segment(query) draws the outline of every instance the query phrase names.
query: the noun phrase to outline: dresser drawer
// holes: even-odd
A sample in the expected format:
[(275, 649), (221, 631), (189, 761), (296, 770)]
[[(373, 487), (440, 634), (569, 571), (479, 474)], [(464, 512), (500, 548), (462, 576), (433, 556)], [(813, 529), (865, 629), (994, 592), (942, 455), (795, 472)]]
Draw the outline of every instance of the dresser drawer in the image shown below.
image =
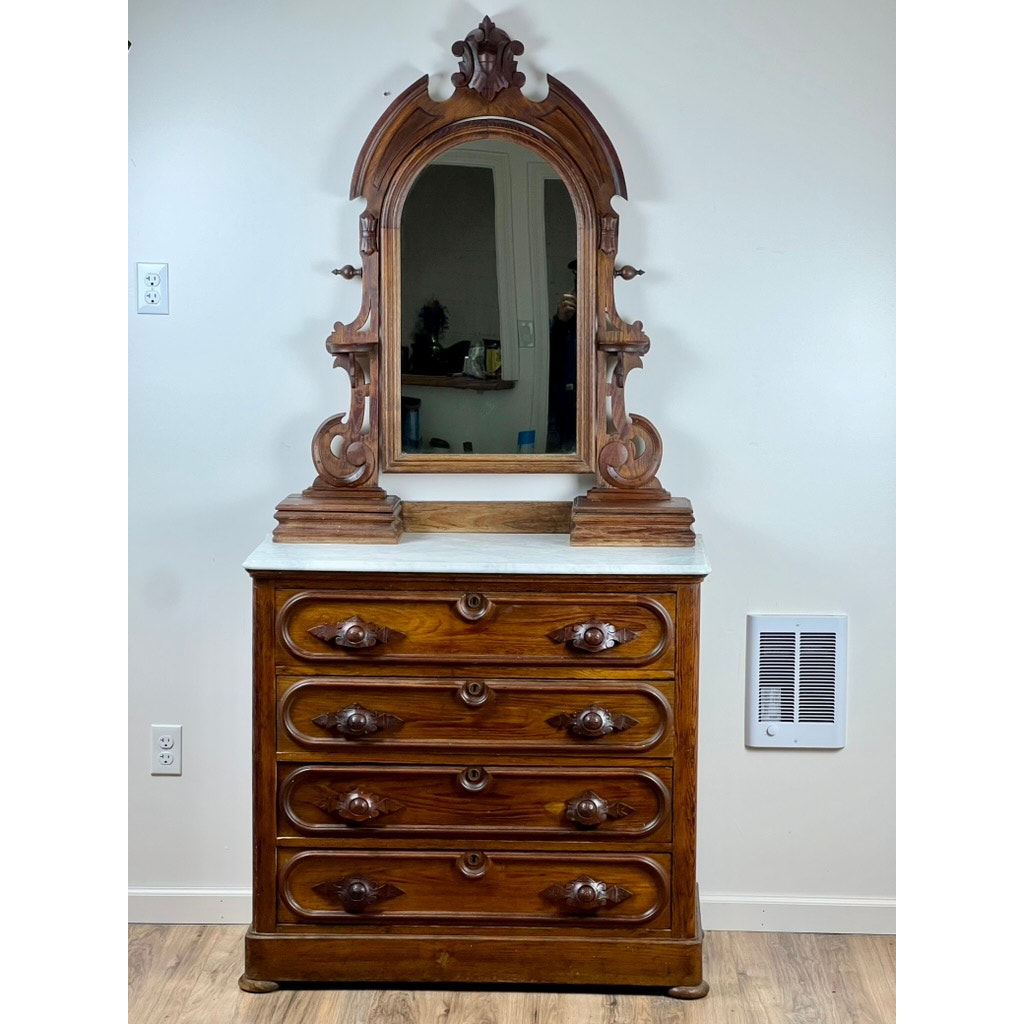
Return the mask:
[(420, 757), (432, 753), (450, 761), (454, 753), (473, 758), (518, 755), (593, 755), (597, 750), (608, 756), (670, 756), (673, 748), (673, 719), (669, 685), (652, 682), (494, 679), (382, 679), (322, 677), (304, 678), (278, 677), (278, 745), (281, 756), (337, 755), (358, 760), (415, 751)]
[(669, 674), (674, 670), (675, 638), (673, 625), (674, 595), (638, 595), (599, 593), (588, 595), (469, 589), (462, 591), (343, 592), (326, 590), (281, 590), (277, 592), (276, 632), (279, 658), (284, 662), (387, 666), (414, 665), (499, 666), (516, 672), (541, 666), (586, 670), (612, 666), (614, 670), (642, 669)]
[(666, 855), (499, 852), (473, 849), (462, 851), (279, 851), (279, 922), (290, 923), (395, 926), (406, 924), (434, 924), (448, 928), (471, 925), (498, 924), (509, 927), (567, 927), (668, 929), (670, 921), (670, 858)]
[(659, 842), (671, 841), (671, 769), (518, 767), (471, 764), (459, 766), (302, 766), (280, 773), (280, 836), (370, 838), (383, 833), (395, 838), (485, 838), (490, 843), (527, 838), (578, 841), (605, 839)]

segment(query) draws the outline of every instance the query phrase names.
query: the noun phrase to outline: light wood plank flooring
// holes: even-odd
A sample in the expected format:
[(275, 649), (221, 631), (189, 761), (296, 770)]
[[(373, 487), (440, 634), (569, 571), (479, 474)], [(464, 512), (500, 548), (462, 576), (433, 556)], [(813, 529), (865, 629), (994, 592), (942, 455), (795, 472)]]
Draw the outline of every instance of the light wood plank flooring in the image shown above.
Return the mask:
[(705, 942), (706, 976), (712, 990), (704, 1000), (685, 1002), (658, 995), (617, 993), (611, 994), (514, 990), (387, 990), (339, 988), (285, 989), (266, 994), (245, 994), (238, 989), (245, 925), (129, 925), (129, 1024), (578, 1024), (893, 1024), (895, 1017), (895, 936), (831, 935), (749, 932), (707, 932)]

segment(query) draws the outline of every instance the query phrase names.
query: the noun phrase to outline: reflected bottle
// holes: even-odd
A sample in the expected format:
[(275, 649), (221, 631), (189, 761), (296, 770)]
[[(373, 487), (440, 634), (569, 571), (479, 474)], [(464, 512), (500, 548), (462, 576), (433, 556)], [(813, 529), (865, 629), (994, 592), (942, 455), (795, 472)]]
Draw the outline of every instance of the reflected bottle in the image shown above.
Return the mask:
[(416, 452), (420, 450), (421, 444), (420, 421), (420, 413), (421, 399), (403, 396), (401, 400), (402, 416), (402, 450), (406, 452)]

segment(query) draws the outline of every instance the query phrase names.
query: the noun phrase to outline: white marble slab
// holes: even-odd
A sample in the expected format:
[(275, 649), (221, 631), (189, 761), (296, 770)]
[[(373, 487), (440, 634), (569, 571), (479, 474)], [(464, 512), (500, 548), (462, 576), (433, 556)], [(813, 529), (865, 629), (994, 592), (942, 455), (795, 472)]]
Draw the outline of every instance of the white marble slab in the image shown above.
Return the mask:
[(405, 533), (396, 544), (327, 544), (275, 543), (269, 535), (242, 564), (248, 570), (297, 571), (447, 572), (568, 575), (638, 574), (659, 575), (705, 575), (711, 571), (700, 535), (694, 547), (602, 547), (570, 546), (567, 534), (511, 534)]

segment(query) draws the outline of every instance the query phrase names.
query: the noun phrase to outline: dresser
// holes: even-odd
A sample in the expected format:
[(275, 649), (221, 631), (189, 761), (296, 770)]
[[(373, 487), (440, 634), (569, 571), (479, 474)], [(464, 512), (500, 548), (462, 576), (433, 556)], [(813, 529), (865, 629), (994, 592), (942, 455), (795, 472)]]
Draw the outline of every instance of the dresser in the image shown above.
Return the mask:
[(573, 547), (565, 535), (406, 534), (398, 544), (262, 543), (244, 563), (253, 583), (253, 921), (246, 938), (242, 989), (267, 992), (285, 983), (556, 985), (657, 988), (678, 999), (703, 997), (702, 940), (695, 866), (699, 605), (700, 584), (709, 570), (700, 537), (693, 547)]

